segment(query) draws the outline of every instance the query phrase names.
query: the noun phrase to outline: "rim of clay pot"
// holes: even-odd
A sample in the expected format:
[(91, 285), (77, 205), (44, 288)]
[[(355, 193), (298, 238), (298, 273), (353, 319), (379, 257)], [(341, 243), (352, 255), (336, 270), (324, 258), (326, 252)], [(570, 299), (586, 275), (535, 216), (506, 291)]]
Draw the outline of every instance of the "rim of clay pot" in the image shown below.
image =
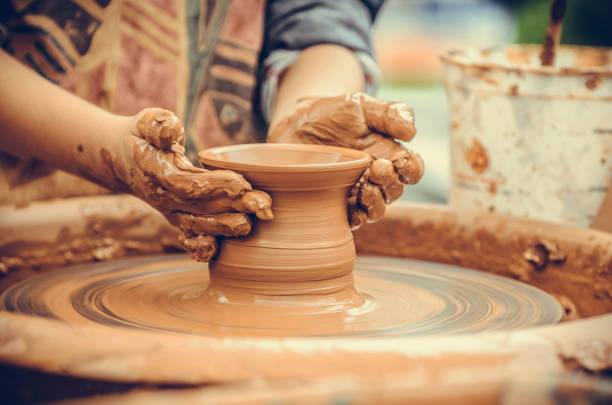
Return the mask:
[[(344, 169), (358, 168), (364, 166), (371, 158), (368, 153), (353, 149), (323, 145), (290, 144), (276, 143), (253, 143), (216, 147), (204, 150), (199, 153), (199, 159), (205, 165), (210, 165), (222, 169), (267, 172), (288, 171), (298, 173), (302, 172), (307, 173), (333, 171)], [(236, 153), (253, 151), (255, 150), (263, 150), (283, 152), (299, 151), (297, 152), (325, 153), (336, 157), (335, 159), (325, 163), (284, 164), (274, 163), (251, 163), (234, 159), (230, 160), (224, 155), (229, 152)]]
[[(553, 76), (559, 75), (574, 76), (581, 76), (593, 74), (608, 77), (612, 77), (612, 67), (609, 63), (599, 66), (587, 66), (583, 67), (565, 66), (542, 66), (538, 64), (523, 63), (521, 64), (506, 62), (492, 61), (488, 61), (487, 57), (491, 54), (505, 50), (512, 49), (525, 51), (534, 53), (538, 56), (542, 46), (538, 44), (515, 44), (513, 45), (501, 45), (484, 48), (451, 49), (441, 54), (440, 59), (445, 63), (465, 68), (466, 67), (494, 70), (500, 70), (508, 72), (515, 72), (519, 70), (523, 72)], [(600, 47), (569, 45), (562, 45), (558, 48), (560, 52), (571, 52), (586, 51), (608, 54), (603, 58), (607, 62), (612, 56), (612, 48), (606, 47)]]

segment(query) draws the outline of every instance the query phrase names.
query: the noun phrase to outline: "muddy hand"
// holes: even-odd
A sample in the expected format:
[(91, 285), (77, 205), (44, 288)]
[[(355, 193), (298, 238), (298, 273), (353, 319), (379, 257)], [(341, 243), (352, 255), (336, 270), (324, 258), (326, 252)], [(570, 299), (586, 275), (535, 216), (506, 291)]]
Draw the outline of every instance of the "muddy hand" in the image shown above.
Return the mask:
[(185, 136), (183, 128), (177, 117), (171, 112), (160, 109), (146, 109), (134, 117), (122, 147), (120, 157), (117, 162), (118, 175), (132, 193), (149, 203), (165, 215), (172, 224), (180, 227), (183, 232), (181, 242), (197, 261), (209, 261), (215, 254), (217, 249), (216, 236), (234, 237), (249, 234), (251, 227), (251, 221), (248, 214), (253, 214), (261, 219), (272, 219), (271, 200), (266, 193), (254, 190), (244, 177), (231, 171), (221, 170), (211, 171), (193, 166), (184, 153)]
[(374, 161), (351, 190), (348, 198), (350, 223), (352, 228), (356, 229), (366, 222), (372, 222), (381, 218), (385, 210), (385, 203), (389, 204), (401, 196), (405, 184), (416, 184), (423, 175), (424, 167), (423, 162), (419, 155), (403, 147), (399, 141), (410, 141), (416, 133), (413, 111), (404, 103), (386, 102), (361, 93), (335, 97), (308, 99), (303, 101), (294, 114), (283, 119), (271, 129), (268, 135), (268, 142), (324, 144), (362, 150), (372, 154)]

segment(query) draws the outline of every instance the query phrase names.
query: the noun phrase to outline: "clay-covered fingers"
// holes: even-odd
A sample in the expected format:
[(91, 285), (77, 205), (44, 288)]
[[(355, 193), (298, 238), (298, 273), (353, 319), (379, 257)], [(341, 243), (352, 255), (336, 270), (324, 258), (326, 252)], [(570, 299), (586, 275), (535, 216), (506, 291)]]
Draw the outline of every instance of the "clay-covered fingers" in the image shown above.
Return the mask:
[(183, 146), (185, 141), (184, 129), (177, 116), (172, 112), (162, 109), (153, 108), (142, 111), (136, 126), (138, 132), (134, 135), (141, 137), (160, 150), (169, 151), (172, 145), (177, 144)]
[(193, 258), (199, 261), (208, 261), (213, 258), (217, 251), (216, 236), (231, 237), (247, 236), (251, 232), (252, 221), (248, 214), (253, 214), (260, 219), (268, 220), (273, 218), (271, 207), (271, 198), (267, 193), (259, 191), (249, 191), (238, 197), (233, 199), (226, 197), (203, 201), (198, 205), (201, 213), (196, 214), (187, 212), (175, 211), (167, 216), (170, 222), (179, 227), (184, 234), (181, 239), (182, 246), (190, 252)]
[(404, 184), (414, 184), (419, 181), (423, 173), (423, 162), (419, 155), (410, 151), (405, 150), (394, 156), (395, 160), (379, 159), (373, 161), (360, 180), (351, 190), (348, 201), (349, 207), (349, 218), (353, 230), (364, 223), (364, 216), (370, 223), (382, 218), (385, 211), (385, 205), (397, 200), (402, 194), (404, 189)]
[(359, 191), (359, 203), (366, 213), (369, 222), (373, 222), (379, 219), (384, 215), (385, 209), (385, 201), (379, 187), (369, 182), (366, 182)]
[(353, 96), (359, 98), (365, 122), (370, 130), (387, 136), (405, 141), (410, 141), (414, 136), (416, 132), (413, 110), (406, 104), (399, 102), (386, 102), (363, 93), (359, 93)]
[(420, 155), (410, 150), (402, 149), (391, 155), (391, 159), (401, 181), (405, 184), (417, 184), (422, 177), (424, 172), (424, 163)]
[(360, 228), (360, 227), (368, 222), (367, 215), (359, 206), (355, 205), (349, 205), (348, 208), (349, 223), (352, 230), (356, 230)]
[(242, 196), (234, 198), (222, 197), (204, 200), (199, 200), (197, 205), (191, 208), (182, 206), (177, 202), (176, 211), (184, 211), (198, 215), (207, 215), (238, 212), (255, 215), (258, 219), (265, 220), (273, 219), (273, 215), (271, 207), (272, 203), (271, 197), (267, 193), (256, 190), (245, 192)]
[(216, 254), (218, 247), (217, 242), (215, 237), (207, 235), (198, 235), (190, 236), (180, 235), (179, 240), (182, 245), (191, 255), (196, 261), (206, 262), (210, 261)]
[(265, 192), (257, 190), (253, 190), (245, 193), (241, 198), (233, 200), (232, 208), (237, 211), (251, 213), (256, 215), (256, 217), (262, 220), (269, 220), (273, 219), (273, 215), (271, 207), (272, 203), (271, 197)]
[(174, 165), (170, 165), (164, 172), (157, 176), (160, 182), (165, 188), (181, 198), (193, 199), (210, 198), (221, 196), (232, 198), (237, 197), (252, 189), (250, 183), (241, 175), (232, 171), (226, 170), (209, 170), (201, 169), (197, 171), (186, 171), (179, 169)]
[(368, 181), (378, 186), (380, 189), (384, 198), (384, 201), (388, 204), (398, 199), (402, 195), (404, 188), (404, 183), (402, 182), (394, 164), (390, 161), (385, 159), (377, 159), (372, 162), (369, 172)]
[(352, 229), (357, 229), (367, 222), (373, 222), (381, 218), (384, 214), (386, 205), (396, 200), (403, 194), (404, 184), (415, 184), (423, 173), (422, 161), (419, 156), (409, 151), (405, 153), (397, 154), (395, 163), (384, 158), (374, 160), (358, 181), (351, 189), (348, 196), (349, 220)]
[[(237, 197), (252, 189), (250, 183), (240, 174), (226, 170), (208, 170), (196, 167), (183, 161), (181, 153), (159, 151), (152, 145), (146, 143), (136, 146), (134, 151), (136, 163), (144, 175), (176, 198), (183, 199), (206, 199), (223, 196), (232, 198)], [(181, 162), (178, 166), (176, 161)]]
[(394, 139), (383, 135), (372, 133), (367, 137), (371, 145), (363, 149), (379, 160), (384, 159), (392, 162), (401, 182), (405, 184), (416, 184), (421, 178), (424, 172), (424, 164), (422, 158), (416, 153), (406, 148), (399, 142)]
[(368, 168), (362, 175), (358, 182), (350, 189), (347, 201), (349, 221), (351, 229), (355, 230), (367, 222), (373, 222), (379, 219), (384, 215), (385, 209), (385, 199), (379, 186), (370, 182), (368, 179), (371, 174), (371, 168)]
[(251, 221), (247, 215), (242, 213), (229, 213), (206, 215), (196, 215), (177, 212), (172, 215), (171, 222), (178, 225), (185, 235), (208, 235), (234, 237), (245, 236), (251, 231)]

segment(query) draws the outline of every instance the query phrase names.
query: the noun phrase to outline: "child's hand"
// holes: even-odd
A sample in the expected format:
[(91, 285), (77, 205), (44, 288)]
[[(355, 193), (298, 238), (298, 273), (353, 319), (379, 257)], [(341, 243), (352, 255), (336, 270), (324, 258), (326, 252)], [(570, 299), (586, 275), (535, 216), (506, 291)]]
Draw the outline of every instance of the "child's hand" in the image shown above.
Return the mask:
[(107, 164), (128, 191), (144, 200), (163, 213), (172, 224), (180, 227), (184, 234), (181, 239), (182, 243), (197, 261), (208, 261), (215, 255), (217, 247), (216, 236), (236, 237), (248, 234), (251, 229), (251, 220), (247, 214), (253, 214), (264, 220), (272, 218), (271, 199), (265, 192), (253, 190), (250, 184), (239, 174), (225, 170), (208, 170), (193, 166), (184, 153), (184, 130), (177, 117), (171, 112), (161, 109), (147, 109), (132, 118), (119, 150), (118, 159), (114, 160), (109, 153)]
[(355, 93), (343, 96), (308, 99), (303, 101), (295, 113), (283, 119), (271, 129), (268, 135), (268, 142), (325, 144), (362, 150), (371, 154), (375, 159), (351, 191), (349, 197), (349, 218), (352, 229), (356, 229), (364, 223), (380, 219), (384, 213), (385, 205), (399, 198), (403, 192), (404, 184), (416, 184), (422, 176), (424, 168), (423, 162), (419, 155), (403, 147), (397, 140), (410, 141), (416, 132), (412, 110), (407, 105), (400, 103), (385, 102), (362, 93)]

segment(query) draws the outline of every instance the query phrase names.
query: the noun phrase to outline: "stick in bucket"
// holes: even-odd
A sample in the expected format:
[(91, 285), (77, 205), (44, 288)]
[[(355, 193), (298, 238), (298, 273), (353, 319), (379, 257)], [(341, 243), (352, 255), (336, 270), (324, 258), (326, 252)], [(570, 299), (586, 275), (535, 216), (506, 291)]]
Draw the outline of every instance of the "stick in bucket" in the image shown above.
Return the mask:
[(566, 0), (552, 0), (549, 22), (547, 28), (543, 43), (542, 50), (540, 55), (541, 65), (544, 66), (551, 66), (554, 64), (555, 54), (560, 42), (564, 17), (566, 9)]

